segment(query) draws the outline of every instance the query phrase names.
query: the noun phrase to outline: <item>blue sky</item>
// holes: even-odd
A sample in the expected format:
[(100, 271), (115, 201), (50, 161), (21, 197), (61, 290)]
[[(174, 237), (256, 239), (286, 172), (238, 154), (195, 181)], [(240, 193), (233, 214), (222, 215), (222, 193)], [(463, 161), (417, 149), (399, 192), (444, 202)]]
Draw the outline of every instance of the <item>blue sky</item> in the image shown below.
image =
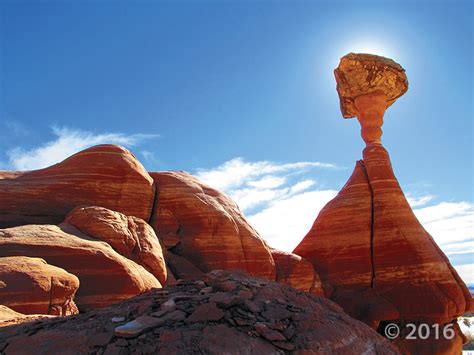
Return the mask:
[(392, 2), (344, 1), (124, 1), (7, 1), (0, 2), (0, 169), (31, 169), (49, 165), (76, 151), (91, 145), (110, 142), (128, 146), (149, 170), (187, 170), (227, 192), (236, 200), (262, 235), (275, 246), (290, 249), (305, 233), (321, 208), (345, 183), (364, 146), (357, 121), (342, 119), (332, 71), (341, 56), (349, 52), (370, 52), (392, 57), (406, 69), (410, 88), (386, 113), (382, 140), (390, 153), (395, 172), (419, 217), (466, 279), (473, 283), (474, 217), (473, 165), (473, 6), (471, 1), (396, 1)]

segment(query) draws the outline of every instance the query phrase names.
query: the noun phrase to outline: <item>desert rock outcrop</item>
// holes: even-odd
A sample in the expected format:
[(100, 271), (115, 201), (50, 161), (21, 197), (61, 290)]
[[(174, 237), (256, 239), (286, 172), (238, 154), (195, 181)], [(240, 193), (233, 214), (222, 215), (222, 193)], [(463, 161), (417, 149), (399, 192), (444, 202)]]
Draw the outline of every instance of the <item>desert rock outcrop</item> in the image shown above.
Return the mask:
[(254, 229), (250, 226), (235, 203), (228, 197), (216, 190), (202, 183), (190, 174), (182, 172), (154, 172), (150, 174), (156, 183), (158, 190), (155, 204), (157, 208), (150, 222), (161, 242), (172, 252), (185, 258), (203, 272), (208, 272), (215, 269), (242, 270), (252, 275), (275, 280), (275, 265), (269, 248)]
[(79, 287), (79, 281), (77, 277), (56, 266), (48, 265), (43, 259), (20, 256), (14, 257), (0, 257), (0, 304), (8, 307), (15, 311), (25, 314), (36, 314), (67, 315), (77, 314), (78, 311), (73, 299), (76, 292)]
[(166, 266), (160, 244), (153, 229), (143, 220), (139, 218), (122, 214), (105, 208), (93, 206), (87, 207), (79, 207), (70, 212), (67, 216), (64, 222), (75, 227), (84, 233), (92, 237), (106, 242), (112, 246), (118, 253), (132, 260), (141, 265), (149, 271), (164, 285), (166, 282), (167, 275)]
[(52, 225), (28, 225), (4, 229), (0, 230), (0, 256), (25, 256), (42, 258), (49, 264), (60, 267), (77, 276), (80, 281), (80, 287), (76, 294), (75, 301), (81, 312), (95, 308), (106, 306), (142, 293), (153, 288), (161, 287), (159, 281), (151, 274), (141, 266), (119, 254), (106, 243), (87, 236), (70, 225), (65, 224), (60, 226)]
[(67, 213), (78, 206), (101, 206), (123, 213), (128, 216), (134, 216), (148, 221), (152, 210), (154, 195), (154, 186), (151, 178), (137, 159), (127, 149), (114, 145), (100, 145), (82, 151), (73, 155), (62, 162), (41, 170), (18, 172), (0, 171), (0, 228), (29, 224), (57, 224), (62, 222)]

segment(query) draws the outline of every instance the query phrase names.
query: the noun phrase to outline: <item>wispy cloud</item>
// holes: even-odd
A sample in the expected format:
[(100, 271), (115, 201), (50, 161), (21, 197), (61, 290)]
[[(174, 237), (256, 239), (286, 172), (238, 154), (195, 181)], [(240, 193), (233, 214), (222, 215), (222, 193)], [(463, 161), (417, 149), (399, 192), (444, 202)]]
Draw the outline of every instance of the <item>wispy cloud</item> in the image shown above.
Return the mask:
[[(214, 187), (220, 189), (232, 197), (246, 214), (249, 221), (267, 241), (271, 246), (283, 250), (290, 251), (294, 249), (309, 230), (320, 211), (337, 193), (336, 189), (322, 188), (313, 175), (307, 177), (313, 168), (333, 169), (338, 167), (334, 164), (315, 162), (301, 162), (280, 164), (266, 161), (249, 162), (241, 158), (235, 158), (215, 168), (207, 170), (198, 170), (198, 177)], [(440, 199), (432, 194), (407, 193), (407, 198), (417, 217), (443, 250), (466, 282), (474, 282), (472, 272), (474, 265), (474, 204), (463, 201), (453, 202), (437, 201)]]
[(252, 209), (259, 207), (262, 209), (268, 208), (276, 203), (290, 198), (305, 191), (316, 183), (313, 179), (302, 179), (298, 180), (298, 176), (315, 168), (324, 169), (334, 169), (338, 167), (332, 163), (312, 162), (278, 163), (267, 161), (248, 162), (239, 157), (228, 161), (221, 165), (215, 168), (207, 170), (202, 169), (198, 170), (197, 176), (210, 185), (224, 191), (236, 201), (244, 212), (248, 212)]
[(275, 179), (275, 175), (285, 173), (299, 171), (305, 171), (312, 168), (337, 168), (334, 164), (318, 162), (301, 162), (281, 164), (267, 161), (247, 162), (243, 158), (239, 157), (228, 161), (217, 167), (209, 170), (199, 169), (196, 175), (201, 179), (214, 187), (224, 191), (228, 191), (234, 188), (238, 188), (250, 182), (253, 186), (264, 183)]
[(88, 147), (99, 144), (117, 144), (129, 147), (135, 146), (141, 143), (145, 140), (158, 137), (158, 135), (152, 134), (133, 134), (129, 135), (122, 133), (103, 133), (95, 134), (91, 132), (63, 127), (52, 127), (54, 139), (39, 146), (31, 149), (26, 150), (20, 147), (13, 148), (7, 152), (8, 160), (8, 164), (7, 168), (18, 170), (29, 170), (43, 168), (61, 161), (73, 154)]

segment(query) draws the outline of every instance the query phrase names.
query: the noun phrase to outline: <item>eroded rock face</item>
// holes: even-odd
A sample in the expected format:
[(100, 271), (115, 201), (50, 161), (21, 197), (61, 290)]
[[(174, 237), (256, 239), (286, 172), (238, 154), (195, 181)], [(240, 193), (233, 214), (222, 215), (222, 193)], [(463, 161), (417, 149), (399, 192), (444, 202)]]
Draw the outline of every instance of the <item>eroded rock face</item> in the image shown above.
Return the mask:
[(10, 228), (0, 230), (0, 256), (19, 256), (40, 257), (50, 264), (60, 267), (77, 276), (80, 281), (80, 287), (75, 297), (75, 301), (81, 311), (86, 311), (94, 308), (103, 307), (123, 300), (161, 286), (160, 282), (151, 274), (141, 266), (119, 254), (106, 243), (94, 239), (80, 232), (70, 225), (65, 224), (61, 226), (49, 225), (29, 225)]
[(276, 267), (276, 281), (287, 284), (299, 290), (313, 293), (320, 296), (324, 296), (324, 294), (319, 276), (310, 262), (300, 256), (295, 254), (272, 249), (271, 251)]
[(47, 264), (45, 260), (38, 258), (32, 258), (21, 256), (15, 257), (0, 257), (0, 304), (7, 306), (15, 311), (27, 314), (33, 314), (70, 315), (77, 314), (78, 310), (73, 299), (76, 292), (79, 287), (79, 278), (58, 267)]
[(298, 353), (341, 354), (399, 354), (398, 350), (385, 339), (368, 327), (344, 314), (340, 307), (326, 299), (296, 290), (286, 285), (221, 271), (210, 273), (200, 280), (182, 282), (162, 290), (156, 290), (105, 309), (78, 316), (65, 322), (43, 321), (31, 324), (8, 327), (0, 331), (0, 347), (6, 355), (14, 354), (25, 349), (35, 349), (36, 353), (71, 352), (89, 353), (101, 348), (107, 353), (142, 353), (165, 354), (200, 352), (214, 354), (279, 354), (291, 351)]
[(269, 248), (254, 229), (249, 225), (237, 206), (231, 199), (218, 191), (202, 183), (192, 175), (182, 172), (155, 172), (150, 174), (155, 181), (158, 187), (156, 210), (150, 222), (158, 237), (166, 247), (170, 249), (176, 254), (184, 257), (202, 271), (207, 272), (215, 269), (242, 270), (252, 275), (263, 277), (274, 280), (275, 276), (275, 265)]
[(92, 237), (106, 242), (112, 246), (117, 252), (141, 265), (151, 273), (164, 285), (167, 278), (167, 271), (161, 247), (153, 229), (143, 220), (139, 218), (122, 214), (105, 208), (94, 206), (87, 207), (79, 207), (70, 212), (67, 216), (64, 222), (75, 227), (84, 233)]
[[(312, 228), (294, 252), (308, 259), (318, 271), (327, 295), (338, 303), (351, 315), (376, 328), (381, 321), (403, 319), (402, 325), (410, 321), (444, 325), (449, 324), (457, 317), (472, 309), (472, 299), (467, 288), (442, 252), (414, 215), (393, 173), (387, 151), (378, 143), (365, 148), (363, 161), (358, 162), (352, 176), (336, 198), (329, 202), (320, 213)], [(461, 342), (459, 331), (456, 338), (439, 346), (440, 350), (459, 351)], [(424, 342), (410, 345), (422, 353), (429, 353), (437, 342)], [(409, 346), (400, 341), (401, 348)]]
[(77, 153), (60, 163), (44, 169), (24, 172), (18, 172), (0, 171), (0, 228), (29, 224), (57, 224), (62, 222), (67, 213), (76, 207), (82, 205), (90, 206), (92, 205), (105, 207), (125, 214), (148, 220), (151, 214), (154, 196), (154, 187), (152, 179), (132, 154), (124, 148), (113, 145), (99, 145)]

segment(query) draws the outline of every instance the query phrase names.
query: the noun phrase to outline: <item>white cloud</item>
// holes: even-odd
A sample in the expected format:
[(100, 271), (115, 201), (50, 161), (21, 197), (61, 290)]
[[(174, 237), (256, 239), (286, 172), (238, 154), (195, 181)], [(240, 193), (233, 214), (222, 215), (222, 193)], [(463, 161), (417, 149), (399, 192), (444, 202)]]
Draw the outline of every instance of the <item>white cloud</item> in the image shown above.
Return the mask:
[[(199, 170), (197, 176), (212, 186), (222, 190), (232, 197), (247, 215), (249, 221), (271, 246), (281, 250), (292, 251), (306, 234), (324, 205), (337, 194), (337, 190), (328, 188), (322, 189), (314, 179), (306, 178), (310, 168), (335, 168), (335, 165), (315, 162), (302, 162), (279, 164), (266, 161), (248, 162), (241, 158), (235, 158), (211, 170)], [(436, 196), (429, 194), (420, 195), (407, 193), (407, 198), (416, 216), (449, 258), (464, 280), (469, 283), (474, 283), (473, 267), (474, 263), (474, 204), (467, 202), (436, 202)]]
[[(235, 158), (211, 170), (198, 170), (197, 176), (210, 185), (222, 190), (235, 200), (241, 209), (248, 214), (249, 221), (256, 228), (272, 247), (289, 251), (293, 250), (309, 229), (319, 211), (337, 192), (330, 189), (315, 189), (316, 180), (305, 178), (304, 174), (315, 168), (331, 169), (338, 168), (334, 164), (314, 162), (277, 163), (266, 161), (248, 162), (241, 158)], [(313, 188), (312, 192), (307, 190)]]
[(433, 195), (426, 195), (418, 197), (414, 197), (412, 194), (408, 193), (407, 192), (406, 197), (408, 202), (412, 208), (413, 208), (426, 205), (426, 204), (431, 201), (436, 197)]
[(317, 167), (322, 168), (337, 168), (334, 164), (315, 162), (299, 162), (295, 163), (279, 164), (267, 161), (246, 162), (243, 158), (239, 157), (228, 161), (221, 165), (210, 170), (199, 169), (196, 176), (215, 188), (225, 191), (241, 186), (250, 182), (255, 185), (263, 177), (269, 179), (268, 175), (275, 174), (279, 174), (292, 171), (299, 171)]
[(272, 188), (276, 188), (282, 185), (288, 180), (284, 177), (269, 176), (265, 176), (265, 177), (259, 180), (253, 181), (249, 181), (247, 184), (250, 186), (258, 188), (267, 188), (271, 189)]
[(158, 137), (158, 135), (148, 134), (136, 134), (128, 135), (121, 133), (107, 133), (95, 134), (85, 131), (67, 128), (61, 128), (53, 127), (53, 131), (55, 139), (37, 147), (27, 150), (20, 147), (15, 148), (7, 152), (9, 160), (9, 168), (17, 170), (32, 170), (46, 167), (59, 162), (71, 155), (79, 151), (94, 145), (101, 144), (117, 144), (129, 147), (134, 146), (146, 139)]
[(338, 192), (334, 190), (315, 190), (294, 195), (288, 198), (276, 201), (271, 204), (261, 211), (248, 217), (249, 221), (259, 232), (272, 247), (282, 250), (291, 251), (295, 248), (310, 229), (318, 213)]

